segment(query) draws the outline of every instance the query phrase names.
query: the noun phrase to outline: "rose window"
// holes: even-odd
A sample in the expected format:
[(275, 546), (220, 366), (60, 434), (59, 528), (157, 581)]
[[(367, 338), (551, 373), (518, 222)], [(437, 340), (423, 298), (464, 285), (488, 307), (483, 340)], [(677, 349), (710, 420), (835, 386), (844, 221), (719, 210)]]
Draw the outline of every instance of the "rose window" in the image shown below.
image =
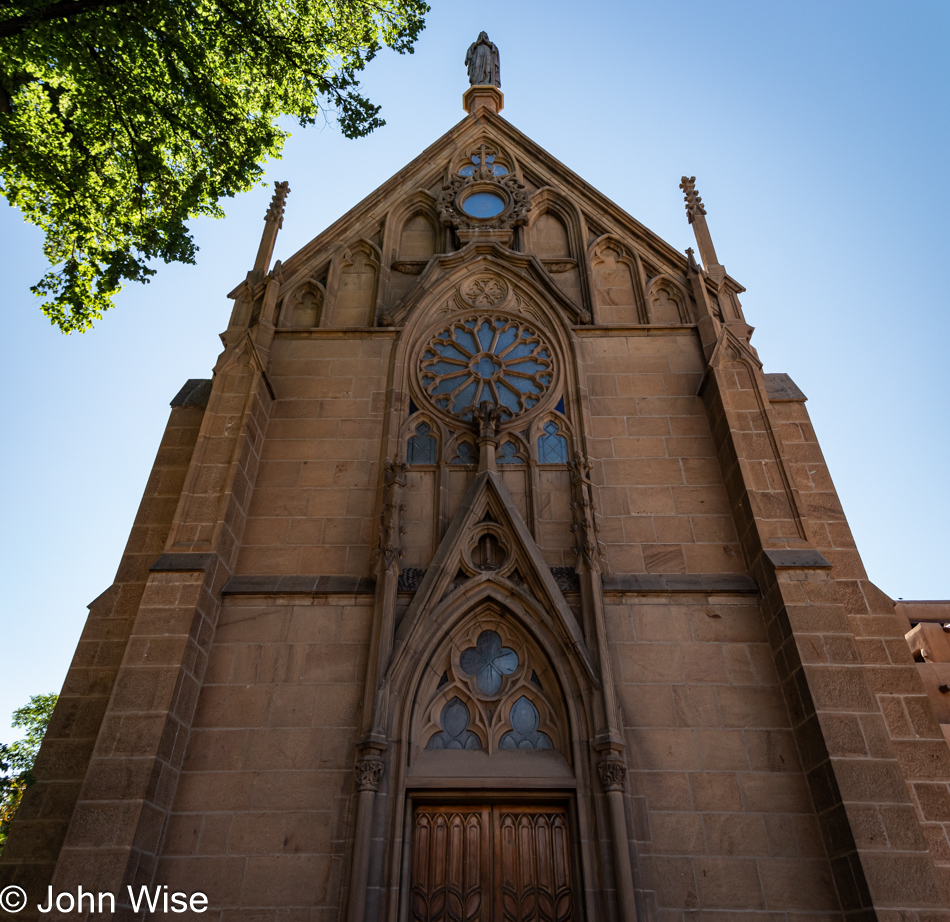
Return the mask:
[(471, 420), (474, 408), (486, 401), (507, 411), (510, 418), (536, 406), (553, 382), (553, 366), (550, 349), (534, 330), (519, 320), (498, 316), (477, 316), (456, 321), (433, 337), (422, 356), (421, 371), (422, 384), (431, 399), (441, 410), (466, 420)]

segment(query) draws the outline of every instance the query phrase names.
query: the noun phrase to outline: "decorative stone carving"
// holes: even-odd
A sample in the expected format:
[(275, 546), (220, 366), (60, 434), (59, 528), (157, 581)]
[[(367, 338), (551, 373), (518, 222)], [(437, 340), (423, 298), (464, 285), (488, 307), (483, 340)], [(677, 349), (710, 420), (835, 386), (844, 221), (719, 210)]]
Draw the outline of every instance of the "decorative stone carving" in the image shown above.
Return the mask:
[(425, 268), (428, 262), (423, 260), (398, 260), (391, 264), (392, 269), (398, 272), (408, 275), (420, 275)]
[(436, 205), (440, 221), (459, 230), (462, 237), (466, 236), (463, 231), (483, 231), (500, 230), (509, 231), (513, 228), (527, 223), (527, 216), (532, 206), (526, 189), (513, 173), (495, 163), (493, 153), (482, 144), (471, 158), (472, 164), (450, 178), (441, 191)]
[(702, 203), (702, 199), (697, 193), (695, 189), (695, 184), (696, 176), (690, 177), (683, 176), (680, 187), (684, 194), (684, 200), (686, 204), (686, 210), (689, 224), (693, 223), (696, 217), (706, 215), (706, 211)]
[(490, 85), (500, 88), (500, 58), (497, 46), (490, 41), (486, 32), (482, 31), (468, 49), (464, 62), (467, 68), (470, 85)]
[(290, 190), (288, 181), (274, 182), (275, 191), (270, 204), (265, 215), (265, 221), (277, 222), (277, 230), (281, 229), (285, 210), (286, 198)]
[(619, 791), (623, 792), (625, 788), (626, 767), (621, 759), (608, 757), (601, 760), (597, 767), (601, 785), (605, 792)]
[(508, 293), (507, 283), (502, 279), (495, 277), (489, 276), (474, 279), (463, 284), (460, 289), (460, 295), (468, 303), (475, 307), (494, 306), (504, 301)]
[(591, 460), (575, 450), (574, 460), (570, 465), (572, 482), (576, 497), (572, 504), (574, 519), (571, 529), (575, 537), (578, 558), (583, 560), (590, 571), (598, 573), (601, 569), (601, 554), (596, 532), (596, 526), (594, 517), (595, 507), (592, 495), (593, 484), (590, 479)]
[(358, 760), (355, 767), (358, 787), (358, 791), (376, 791), (383, 775), (384, 762), (377, 758), (369, 757)]
[(387, 458), (384, 470), (383, 505), (380, 517), (379, 532), (380, 536), (378, 549), (380, 564), (386, 570), (397, 568), (399, 559), (403, 556), (400, 545), (400, 540), (406, 529), (399, 525), (399, 515), (405, 511), (405, 505), (398, 502), (399, 491), (405, 484), (406, 463)]
[(422, 354), (420, 366), (420, 381), (424, 390), (437, 408), (443, 412), (468, 421), (473, 420), (476, 408), (486, 401), (491, 407), (503, 408), (510, 419), (536, 407), (555, 380), (551, 349), (535, 330), (520, 320), (502, 315), (475, 315), (457, 319), (432, 337)]
[(577, 261), (573, 259), (543, 259), (542, 262), (545, 268), (549, 273), (556, 274), (567, 272), (577, 268)]

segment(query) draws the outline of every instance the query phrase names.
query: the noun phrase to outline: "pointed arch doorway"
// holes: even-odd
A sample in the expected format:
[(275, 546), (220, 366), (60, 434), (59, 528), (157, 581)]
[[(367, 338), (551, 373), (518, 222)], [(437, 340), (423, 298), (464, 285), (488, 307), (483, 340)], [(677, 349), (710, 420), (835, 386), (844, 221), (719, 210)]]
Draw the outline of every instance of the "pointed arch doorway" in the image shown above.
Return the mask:
[(413, 922), (573, 922), (577, 920), (571, 831), (567, 803), (499, 800), (491, 803), (464, 803), (436, 800), (417, 802), (413, 809), (409, 920)]

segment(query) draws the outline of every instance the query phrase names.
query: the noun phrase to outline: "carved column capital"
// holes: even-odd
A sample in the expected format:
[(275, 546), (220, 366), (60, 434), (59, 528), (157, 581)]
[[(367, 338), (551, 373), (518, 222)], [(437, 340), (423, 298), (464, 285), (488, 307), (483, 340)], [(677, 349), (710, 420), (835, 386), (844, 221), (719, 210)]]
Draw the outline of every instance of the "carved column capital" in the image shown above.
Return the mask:
[(625, 788), (625, 782), (626, 768), (624, 762), (618, 758), (604, 758), (597, 765), (601, 785), (605, 792), (618, 791), (623, 792)]
[(366, 791), (376, 791), (383, 774), (384, 768), (384, 762), (378, 758), (368, 757), (357, 760), (355, 767), (359, 792)]

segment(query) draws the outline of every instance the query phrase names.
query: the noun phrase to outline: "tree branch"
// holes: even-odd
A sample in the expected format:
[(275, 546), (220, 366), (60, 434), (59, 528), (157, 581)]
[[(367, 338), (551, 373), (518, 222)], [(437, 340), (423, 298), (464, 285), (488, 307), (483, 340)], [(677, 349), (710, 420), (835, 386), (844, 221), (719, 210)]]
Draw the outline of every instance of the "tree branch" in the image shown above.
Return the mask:
[(0, 38), (17, 35), (41, 22), (66, 18), (86, 12), (95, 11), (103, 8), (122, 6), (130, 0), (59, 0), (43, 8), (40, 8), (27, 14), (0, 21)]

